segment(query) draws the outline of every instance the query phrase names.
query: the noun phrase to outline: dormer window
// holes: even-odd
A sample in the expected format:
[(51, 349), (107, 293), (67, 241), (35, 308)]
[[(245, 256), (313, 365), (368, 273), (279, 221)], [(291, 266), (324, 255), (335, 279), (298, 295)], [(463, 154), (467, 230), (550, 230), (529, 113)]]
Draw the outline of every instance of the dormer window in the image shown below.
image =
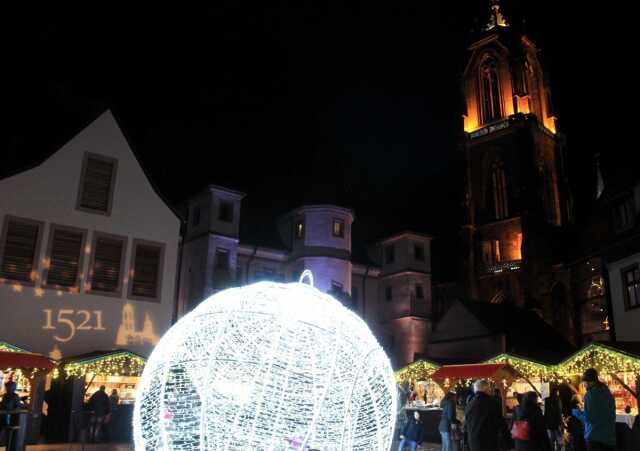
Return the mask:
[(89, 153), (85, 153), (80, 180), (80, 184), (79, 193), (77, 201), (77, 209), (86, 212), (110, 215), (113, 197), (117, 164), (117, 160), (105, 156)]

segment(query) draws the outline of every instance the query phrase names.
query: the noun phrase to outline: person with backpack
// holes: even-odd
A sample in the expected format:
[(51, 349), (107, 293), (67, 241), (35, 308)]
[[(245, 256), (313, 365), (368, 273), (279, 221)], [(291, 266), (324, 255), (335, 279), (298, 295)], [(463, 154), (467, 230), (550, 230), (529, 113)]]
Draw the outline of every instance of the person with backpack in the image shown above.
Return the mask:
[(522, 403), (516, 410), (512, 434), (515, 441), (515, 447), (516, 451), (551, 451), (551, 447), (544, 418), (538, 403), (537, 393), (533, 392), (528, 392), (523, 395)]

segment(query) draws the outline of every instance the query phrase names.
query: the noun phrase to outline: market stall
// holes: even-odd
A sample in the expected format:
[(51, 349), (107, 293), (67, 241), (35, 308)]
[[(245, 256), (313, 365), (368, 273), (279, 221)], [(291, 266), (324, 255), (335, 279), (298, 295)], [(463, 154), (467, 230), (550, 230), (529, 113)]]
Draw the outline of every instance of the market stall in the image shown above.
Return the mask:
[(44, 387), (47, 375), (55, 368), (55, 364), (49, 359), (41, 355), (27, 352), (21, 352), (13, 349), (0, 351), (0, 396), (4, 396), (5, 383), (12, 381), (16, 383), (16, 392), (23, 402), (28, 413), (25, 419), (25, 427), (21, 431), (27, 443), (35, 443), (39, 437), (42, 415)]
[(543, 399), (549, 396), (550, 383), (558, 379), (553, 365), (549, 365), (533, 360), (511, 354), (504, 353), (482, 362), (488, 364), (508, 364), (517, 370), (520, 374), (521, 378), (515, 379), (506, 392), (505, 402), (507, 411), (513, 411), (518, 404), (516, 396), (523, 393), (534, 390)]
[(86, 438), (88, 422), (91, 412), (88, 404), (91, 396), (103, 386), (107, 395), (118, 395), (112, 397), (112, 411), (108, 421), (106, 439), (113, 441), (126, 442), (131, 440), (130, 426), (137, 387), (146, 361), (143, 357), (125, 350), (99, 351), (63, 359), (60, 363), (60, 378), (52, 389), (57, 411), (61, 419), (60, 430), (50, 431), (52, 440), (82, 440)]
[[(601, 381), (607, 384), (616, 402), (616, 411), (618, 418), (618, 422), (630, 424), (638, 413), (638, 388), (640, 388), (640, 355), (629, 351), (634, 345), (622, 343), (616, 344), (592, 343), (568, 358), (554, 368), (560, 379), (572, 385), (577, 393), (583, 397), (586, 388), (580, 382), (581, 376), (587, 368), (597, 368)], [(627, 406), (631, 413), (624, 413)]]
[(27, 350), (14, 345), (5, 341), (0, 340), (0, 351), (11, 352), (28, 352)]
[(484, 379), (491, 383), (494, 389), (498, 391), (502, 400), (502, 406), (503, 414), (505, 414), (507, 409), (507, 405), (504, 401), (506, 398), (509, 388), (518, 380), (526, 382), (532, 390), (536, 390), (535, 386), (528, 381), (519, 371), (509, 364), (503, 363), (491, 363), (489, 364), (480, 364), (452, 365), (444, 366), (433, 373), (430, 377), (446, 392), (468, 388), (475, 380)]
[(395, 373), (396, 380), (402, 387), (403, 395), (400, 400), (400, 406), (405, 407), (418, 408), (430, 406), (437, 406), (444, 395), (444, 393), (438, 384), (431, 379), (431, 374), (441, 367), (437, 363), (426, 360), (418, 360), (401, 369)]

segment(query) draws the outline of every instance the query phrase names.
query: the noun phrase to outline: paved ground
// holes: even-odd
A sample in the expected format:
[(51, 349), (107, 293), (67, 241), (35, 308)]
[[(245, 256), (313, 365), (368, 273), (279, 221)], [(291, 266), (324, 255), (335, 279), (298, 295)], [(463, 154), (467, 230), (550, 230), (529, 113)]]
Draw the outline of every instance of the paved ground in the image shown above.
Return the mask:
[[(441, 451), (441, 445), (439, 444), (423, 443), (422, 445), (418, 447), (418, 451)], [(398, 445), (399, 447), (399, 442), (395, 440), (392, 446), (391, 451), (397, 451)]]
[[(29, 445), (26, 447), (27, 451), (101, 451), (131, 451), (133, 448), (129, 445), (107, 444), (87, 444), (83, 445), (78, 443), (73, 444), (69, 443), (65, 444), (43, 445)], [(0, 450), (5, 451), (5, 447), (0, 447)]]
[[(27, 446), (27, 451), (131, 451), (132, 449), (131, 445), (108, 444), (75, 444), (36, 445), (31, 445)], [(441, 449), (440, 444), (424, 444), (419, 447), (419, 451), (440, 451)], [(396, 451), (397, 449), (398, 443), (394, 443), (391, 451)], [(5, 451), (5, 447), (0, 447), (0, 451)]]

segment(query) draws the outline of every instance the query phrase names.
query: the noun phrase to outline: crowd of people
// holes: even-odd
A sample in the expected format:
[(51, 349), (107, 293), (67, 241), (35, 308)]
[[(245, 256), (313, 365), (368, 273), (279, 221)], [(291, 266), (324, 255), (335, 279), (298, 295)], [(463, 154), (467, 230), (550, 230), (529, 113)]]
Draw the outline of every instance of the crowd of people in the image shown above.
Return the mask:
[[(607, 385), (600, 381), (596, 370), (592, 368), (585, 371), (582, 380), (587, 389), (582, 404), (575, 395), (567, 408), (563, 408), (557, 387), (552, 387), (549, 396), (543, 401), (544, 413), (537, 393), (533, 391), (517, 395), (518, 404), (508, 423), (503, 414), (500, 395), (491, 389), (490, 383), (484, 380), (475, 380), (472, 393), (465, 397), (452, 392), (448, 393), (441, 402), (442, 415), (438, 427), (442, 440), (442, 451), (502, 451), (506, 450), (527, 451), (593, 451), (640, 450), (640, 417), (636, 418), (629, 438), (633, 443), (617, 443), (615, 401)], [(425, 436), (424, 425), (416, 410), (401, 431), (398, 451), (415, 451)]]

